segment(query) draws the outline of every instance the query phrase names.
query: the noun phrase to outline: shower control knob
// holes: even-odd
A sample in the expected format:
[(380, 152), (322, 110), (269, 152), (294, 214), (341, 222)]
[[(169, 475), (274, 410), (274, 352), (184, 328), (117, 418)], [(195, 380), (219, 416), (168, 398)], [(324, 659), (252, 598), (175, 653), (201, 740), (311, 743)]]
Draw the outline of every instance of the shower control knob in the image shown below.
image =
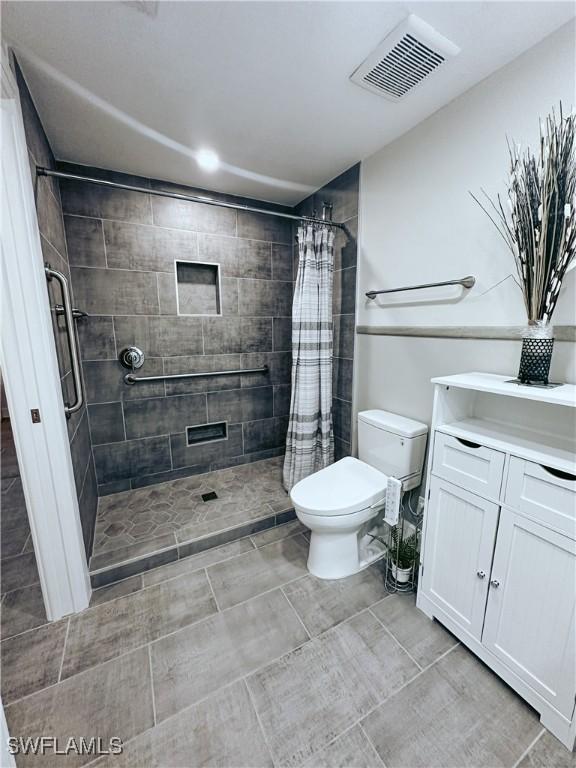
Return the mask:
[(477, 574), (478, 578), (483, 579), (485, 578), (486, 574), (484, 571), (480, 570), (476, 572), (478, 573)]
[(127, 369), (133, 370), (141, 368), (144, 362), (145, 357), (143, 351), (133, 345), (125, 348), (120, 352), (119, 357), (120, 363)]

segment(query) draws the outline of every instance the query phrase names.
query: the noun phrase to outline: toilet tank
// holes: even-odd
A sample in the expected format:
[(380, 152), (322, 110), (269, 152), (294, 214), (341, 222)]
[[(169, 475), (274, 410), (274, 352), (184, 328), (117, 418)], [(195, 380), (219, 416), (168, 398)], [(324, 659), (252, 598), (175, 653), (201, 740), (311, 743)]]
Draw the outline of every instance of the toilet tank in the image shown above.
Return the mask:
[(358, 413), (358, 445), (359, 459), (374, 467), (385, 474), (402, 480), (404, 490), (410, 490), (420, 484), (425, 454), (428, 426), (422, 423), (384, 410), (369, 410)]

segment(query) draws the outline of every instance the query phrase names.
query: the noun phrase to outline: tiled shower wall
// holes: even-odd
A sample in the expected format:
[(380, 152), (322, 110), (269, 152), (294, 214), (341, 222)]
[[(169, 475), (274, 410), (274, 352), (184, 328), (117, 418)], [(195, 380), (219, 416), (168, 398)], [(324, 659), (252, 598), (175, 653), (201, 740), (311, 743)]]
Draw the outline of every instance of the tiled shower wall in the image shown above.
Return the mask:
[[(14, 60), (14, 68), (16, 72), (27, 144), (44, 260), (70, 279), (70, 275), (59, 187), (57, 182), (47, 177), (36, 177), (36, 166), (55, 168), (55, 160), (39, 117), (20, 69)], [(88, 555), (91, 550), (97, 506), (96, 480), (92, 455), (87, 409), (83, 407), (68, 420), (67, 424), (85, 548)], [(63, 318), (52, 313), (54, 330), (64, 402), (71, 402), (74, 394), (66, 329)], [(63, 302), (58, 284), (53, 281), (48, 284), (50, 307)]]
[[(292, 224), (279, 218), (62, 179), (60, 186), (75, 305), (90, 315), (79, 323), (80, 343), (99, 493), (105, 494), (281, 454), (284, 450), (290, 394), (292, 271)], [(181, 316), (177, 315), (174, 259), (221, 264), (222, 316)], [(127, 372), (118, 361), (119, 351), (130, 344), (142, 348), (147, 358), (139, 376), (261, 367), (267, 363), (270, 373), (126, 385), (122, 379)], [(185, 427), (219, 421), (228, 422), (228, 440), (188, 447)], [(61, 166), (65, 169), (144, 186), (193, 194), (200, 191), (93, 169)]]
[(333, 305), (334, 338), (333, 381), (333, 423), (336, 460), (351, 454), (353, 426), (352, 421), (352, 400), (355, 324), (357, 245), (359, 188), (359, 177), (360, 165), (356, 164), (299, 204), (298, 211), (304, 214), (321, 216), (323, 203), (332, 203), (332, 220), (345, 223), (347, 230), (335, 229)]

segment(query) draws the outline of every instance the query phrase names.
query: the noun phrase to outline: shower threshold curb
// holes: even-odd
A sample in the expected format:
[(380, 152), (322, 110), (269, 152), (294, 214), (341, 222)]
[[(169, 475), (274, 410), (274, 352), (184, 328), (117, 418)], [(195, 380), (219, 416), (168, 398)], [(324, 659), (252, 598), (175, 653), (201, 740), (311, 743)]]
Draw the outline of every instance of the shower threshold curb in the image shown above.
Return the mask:
[(174, 562), (249, 536), (270, 528), (282, 525), (296, 518), (295, 512), (293, 508), (288, 509), (242, 523), (238, 525), (195, 538), (178, 542), (175, 537), (174, 546), (162, 547), (156, 550), (152, 550), (141, 555), (125, 559), (97, 569), (90, 570), (90, 581), (93, 589), (111, 584), (134, 575), (140, 574), (157, 567)]

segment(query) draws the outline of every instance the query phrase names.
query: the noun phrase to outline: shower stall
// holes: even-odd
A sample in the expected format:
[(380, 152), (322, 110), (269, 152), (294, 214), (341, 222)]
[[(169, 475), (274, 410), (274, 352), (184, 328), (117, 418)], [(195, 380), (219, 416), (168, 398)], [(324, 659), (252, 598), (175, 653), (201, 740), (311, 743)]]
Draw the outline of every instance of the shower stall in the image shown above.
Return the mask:
[(322, 221), (323, 203), (332, 203), (335, 235), (333, 413), (336, 459), (350, 452), (358, 184), (357, 165), (293, 209), (94, 168), (55, 162), (28, 94), (22, 99), (45, 262), (47, 266), (48, 287), (85, 548), (93, 587), (98, 587), (284, 523), (295, 516), (281, 481), (290, 402), (292, 301), (297, 262), (296, 226), (302, 219)]

